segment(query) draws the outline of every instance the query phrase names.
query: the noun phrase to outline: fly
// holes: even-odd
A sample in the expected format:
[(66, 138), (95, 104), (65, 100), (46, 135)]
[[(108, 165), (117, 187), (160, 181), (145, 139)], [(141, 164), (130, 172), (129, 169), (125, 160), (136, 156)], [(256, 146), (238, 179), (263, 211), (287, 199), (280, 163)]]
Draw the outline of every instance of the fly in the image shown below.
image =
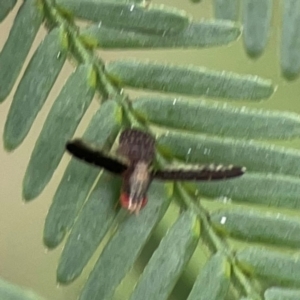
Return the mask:
[(189, 169), (178, 168), (162, 169), (153, 169), (152, 165), (155, 153), (155, 138), (150, 134), (137, 129), (126, 129), (121, 134), (119, 140), (118, 154), (126, 159), (126, 162), (111, 157), (99, 150), (94, 148), (78, 139), (68, 142), (66, 146), (67, 151), (77, 158), (91, 164), (95, 165), (115, 174), (122, 176), (122, 184), (120, 200), (120, 205), (131, 212), (137, 213), (147, 204), (147, 191), (150, 184), (153, 179), (166, 180), (199, 181), (219, 180), (237, 177), (244, 174), (246, 168), (232, 165), (227, 166), (211, 164), (207, 165), (200, 165), (193, 166)]

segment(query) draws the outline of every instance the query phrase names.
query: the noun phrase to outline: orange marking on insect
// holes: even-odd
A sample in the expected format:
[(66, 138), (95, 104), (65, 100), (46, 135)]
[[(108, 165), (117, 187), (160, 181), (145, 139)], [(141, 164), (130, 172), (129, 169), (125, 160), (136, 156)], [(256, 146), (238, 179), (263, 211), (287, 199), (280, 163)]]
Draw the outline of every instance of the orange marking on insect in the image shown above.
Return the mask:
[(132, 201), (130, 201), (130, 198), (128, 194), (123, 192), (120, 196), (120, 203), (122, 207), (130, 211), (131, 213), (134, 212), (135, 212), (137, 215), (139, 211), (146, 205), (148, 200), (147, 197), (144, 197), (141, 201), (132, 203)]

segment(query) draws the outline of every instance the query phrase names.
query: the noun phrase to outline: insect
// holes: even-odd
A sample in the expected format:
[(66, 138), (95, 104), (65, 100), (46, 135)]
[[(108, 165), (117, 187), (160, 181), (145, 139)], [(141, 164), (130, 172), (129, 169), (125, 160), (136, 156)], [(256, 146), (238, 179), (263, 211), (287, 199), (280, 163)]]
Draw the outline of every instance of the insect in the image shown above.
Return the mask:
[(155, 138), (150, 134), (137, 129), (125, 129), (120, 136), (117, 154), (124, 158), (124, 161), (110, 157), (103, 152), (85, 143), (80, 139), (76, 139), (67, 143), (66, 147), (67, 151), (77, 158), (91, 164), (95, 165), (115, 174), (121, 175), (123, 179), (120, 198), (120, 202), (121, 206), (132, 212), (138, 213), (147, 203), (147, 198), (146, 193), (150, 184), (153, 179), (166, 180), (180, 180), (184, 181), (221, 180), (240, 176), (245, 173), (245, 168), (231, 165), (227, 166), (211, 164), (209, 165), (197, 165), (190, 169), (177, 168), (163, 169), (154, 169), (152, 165), (155, 153)]

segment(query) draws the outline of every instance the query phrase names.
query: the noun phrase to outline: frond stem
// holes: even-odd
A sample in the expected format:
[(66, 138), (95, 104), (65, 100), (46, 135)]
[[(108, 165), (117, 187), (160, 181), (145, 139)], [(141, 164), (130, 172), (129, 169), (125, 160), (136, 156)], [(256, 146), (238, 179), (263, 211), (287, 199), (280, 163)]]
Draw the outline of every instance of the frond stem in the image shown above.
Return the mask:
[(43, 0), (45, 11), (46, 9), (46, 15), (51, 23), (57, 26), (64, 28), (68, 36), (71, 46), (72, 46), (70, 50), (72, 54), (79, 62), (87, 64), (92, 64), (97, 72), (99, 84), (98, 89), (104, 100), (109, 98), (113, 98), (119, 95), (119, 91), (111, 82), (107, 77), (104, 72), (105, 66), (104, 62), (94, 55), (93, 51), (87, 48), (86, 46), (80, 38), (79, 29), (72, 21), (65, 17), (65, 16), (53, 0)]
[(183, 201), (185, 202), (186, 206), (193, 210), (198, 216), (207, 233), (210, 240), (214, 246), (217, 251), (222, 253), (226, 256), (232, 267), (232, 270), (241, 285), (248, 296), (255, 300), (262, 300), (262, 299), (258, 292), (254, 288), (252, 284), (238, 266), (236, 259), (234, 255), (228, 246), (215, 232), (209, 221), (209, 218), (205, 210), (200, 204), (196, 205), (193, 200), (182, 185), (181, 183), (176, 183), (175, 187)]

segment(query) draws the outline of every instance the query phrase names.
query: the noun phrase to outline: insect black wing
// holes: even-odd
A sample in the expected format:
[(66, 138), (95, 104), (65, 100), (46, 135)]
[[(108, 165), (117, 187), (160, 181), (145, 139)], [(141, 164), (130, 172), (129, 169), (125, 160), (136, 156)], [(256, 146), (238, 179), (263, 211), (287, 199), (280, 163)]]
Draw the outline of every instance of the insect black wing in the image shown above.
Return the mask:
[(181, 168), (176, 169), (156, 170), (152, 171), (152, 177), (162, 180), (179, 180), (186, 181), (184, 180), (193, 181), (201, 181), (220, 180), (232, 178), (240, 176), (244, 174), (246, 170), (244, 167), (235, 166), (231, 165), (227, 166), (210, 164), (212, 165), (205, 165), (193, 167), (192, 169), (179, 169)]
[(67, 151), (77, 158), (86, 162), (97, 166), (105, 169), (110, 172), (117, 174), (123, 173), (127, 168), (127, 166), (115, 159), (111, 158), (102, 152), (91, 147), (82, 141), (77, 139), (67, 143), (66, 147)]
[(126, 129), (121, 133), (119, 141), (119, 148), (118, 152), (122, 155), (128, 158), (133, 163), (140, 161), (152, 162), (154, 155), (154, 151), (155, 151), (154, 147), (155, 141), (154, 137), (147, 133), (137, 129)]

